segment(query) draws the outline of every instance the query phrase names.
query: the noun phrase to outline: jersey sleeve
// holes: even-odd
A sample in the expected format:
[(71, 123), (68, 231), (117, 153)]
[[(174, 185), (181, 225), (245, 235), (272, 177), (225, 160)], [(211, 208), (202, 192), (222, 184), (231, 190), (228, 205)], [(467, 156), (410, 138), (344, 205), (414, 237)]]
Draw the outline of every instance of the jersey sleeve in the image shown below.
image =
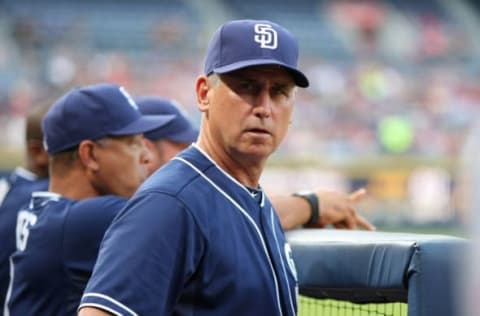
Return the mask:
[(99, 308), (114, 314), (129, 315), (170, 315), (184, 285), (195, 272), (199, 264), (205, 245), (204, 240), (198, 227), (191, 214), (179, 200), (167, 194), (150, 192), (133, 198), (116, 218), (106, 234), (101, 247), (99, 257), (92, 276), (88, 284), (81, 301), (80, 308), (88, 306)]

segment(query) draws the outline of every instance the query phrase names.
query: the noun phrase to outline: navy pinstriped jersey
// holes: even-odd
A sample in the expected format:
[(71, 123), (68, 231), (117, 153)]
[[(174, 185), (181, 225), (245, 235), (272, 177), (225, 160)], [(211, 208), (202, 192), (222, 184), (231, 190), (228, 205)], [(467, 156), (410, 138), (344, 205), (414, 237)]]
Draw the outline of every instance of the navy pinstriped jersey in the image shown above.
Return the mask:
[(18, 215), (16, 241), (17, 251), (11, 256), (10, 265), (12, 280), (7, 295), (5, 315), (17, 316), (40, 315), (76, 315), (76, 311), (84, 289), (91, 274), (104, 233), (116, 214), (126, 203), (125, 199), (115, 196), (105, 196), (80, 200), (71, 200), (50, 192), (34, 192), (28, 209), (21, 210)]
[(8, 258), (15, 250), (15, 232), (17, 213), (21, 207), (28, 204), (32, 192), (38, 190), (42, 191), (48, 189), (48, 179), (38, 179), (37, 176), (24, 168), (18, 167), (8, 177), (0, 179), (0, 270), (0, 316), (3, 315), (3, 311), (4, 301), (9, 282), (9, 267)]
[(223, 171), (194, 145), (159, 170), (146, 181), (115, 219), (105, 235), (94, 271), (85, 291), (80, 307), (91, 306), (103, 309), (117, 315), (289, 315), (295, 315), (297, 308), (297, 283), (293, 261), (277, 216), (270, 202), (260, 190), (260, 198), (253, 197), (247, 189)]

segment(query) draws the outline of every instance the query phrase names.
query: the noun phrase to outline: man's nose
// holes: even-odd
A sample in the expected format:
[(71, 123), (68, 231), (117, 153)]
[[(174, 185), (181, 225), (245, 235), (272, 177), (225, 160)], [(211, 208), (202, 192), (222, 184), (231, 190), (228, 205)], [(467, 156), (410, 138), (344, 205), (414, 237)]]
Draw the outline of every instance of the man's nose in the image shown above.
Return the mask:
[(254, 111), (256, 115), (262, 118), (267, 118), (271, 116), (273, 101), (268, 89), (262, 89), (258, 94), (255, 99), (255, 104)]

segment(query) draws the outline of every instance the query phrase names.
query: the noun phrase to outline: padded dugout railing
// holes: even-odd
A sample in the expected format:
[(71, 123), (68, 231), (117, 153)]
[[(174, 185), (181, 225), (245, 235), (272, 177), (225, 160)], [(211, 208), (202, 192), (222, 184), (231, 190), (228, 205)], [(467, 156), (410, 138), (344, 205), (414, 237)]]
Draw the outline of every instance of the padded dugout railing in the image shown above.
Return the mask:
[[(288, 232), (287, 237), (291, 245), (299, 280), (300, 294), (313, 299), (319, 305), (332, 300), (353, 302), (360, 304), (373, 303), (380, 304), (392, 302), (408, 303), (408, 316), (461, 316), (459, 280), (459, 274), (468, 243), (465, 239), (450, 236), (417, 234), (315, 229), (305, 229)], [(351, 315), (347, 311), (344, 315)]]

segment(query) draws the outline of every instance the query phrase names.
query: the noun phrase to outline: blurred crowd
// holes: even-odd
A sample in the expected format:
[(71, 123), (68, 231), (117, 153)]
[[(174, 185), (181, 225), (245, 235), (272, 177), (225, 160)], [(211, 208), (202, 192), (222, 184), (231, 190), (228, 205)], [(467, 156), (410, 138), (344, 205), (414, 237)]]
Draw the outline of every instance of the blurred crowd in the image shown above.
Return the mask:
[[(417, 221), (452, 220), (460, 207), (456, 197), (454, 161), (460, 156), (465, 137), (479, 116), (480, 92), (480, 65), (475, 57), (480, 49), (480, 39), (474, 35), (480, 26), (479, 9), (474, 1), (326, 0), (265, 1), (249, 0), (174, 1), (152, 0), (129, 1), (123, 0), (80, 1), (56, 0), (0, 0), (0, 123), (2, 127), (1, 148), (21, 149), (26, 111), (35, 104), (54, 99), (74, 86), (105, 82), (118, 83), (136, 95), (156, 95), (176, 99), (195, 123), (200, 122), (192, 87), (197, 75), (201, 73), (207, 35), (223, 21), (234, 18), (264, 18), (284, 24), (297, 35), (301, 49), (301, 63), (311, 81), (311, 87), (299, 93), (291, 129), (275, 156), (283, 161), (296, 161), (295, 170), (288, 170), (289, 165), (266, 171), (264, 184), (282, 193), (318, 184), (331, 189), (348, 192), (361, 186), (366, 186), (372, 198), (363, 205), (370, 218), (384, 218), (389, 210), (401, 218)], [(381, 166), (379, 160), (392, 157), (414, 162), (407, 166)], [(316, 166), (352, 166), (346, 173), (317, 168)], [(416, 165), (416, 159), (448, 162), (440, 166)], [(299, 170), (299, 161), (305, 161), (304, 169)]]
[[(301, 33), (300, 46), (306, 46), (301, 60), (311, 79), (312, 87), (300, 93), (292, 128), (278, 155), (282, 157), (326, 157), (333, 161), (345, 161), (353, 158), (379, 156), (386, 154), (408, 154), (422, 157), (453, 158), (459, 154), (465, 134), (478, 116), (480, 97), (479, 70), (474, 61), (475, 46), (474, 37), (465, 26), (452, 16), (450, 11), (432, 0), (409, 6), (401, 1), (322, 1), (304, 0), (281, 5), (259, 13), (254, 1), (213, 1), (208, 4), (216, 8), (205, 15), (194, 1), (171, 2), (167, 1), (85, 1), (74, 3), (63, 0), (49, 0), (40, 4), (33, 1), (4, 1), (0, 5), (0, 122), (6, 131), (0, 142), (2, 146), (19, 146), (22, 140), (20, 132), (26, 110), (39, 100), (56, 96), (73, 86), (103, 81), (119, 83), (134, 93), (158, 95), (174, 98), (185, 106), (193, 120), (198, 120), (192, 86), (202, 67), (203, 35), (209, 33), (212, 20), (221, 21), (227, 15), (241, 18), (254, 13), (242, 10), (252, 5), (258, 17), (285, 19), (279, 22), (298, 26), (290, 29)], [(331, 41), (314, 41), (317, 33)], [(302, 27), (319, 26), (304, 33)], [(261, 4), (268, 8), (269, 0)]]

